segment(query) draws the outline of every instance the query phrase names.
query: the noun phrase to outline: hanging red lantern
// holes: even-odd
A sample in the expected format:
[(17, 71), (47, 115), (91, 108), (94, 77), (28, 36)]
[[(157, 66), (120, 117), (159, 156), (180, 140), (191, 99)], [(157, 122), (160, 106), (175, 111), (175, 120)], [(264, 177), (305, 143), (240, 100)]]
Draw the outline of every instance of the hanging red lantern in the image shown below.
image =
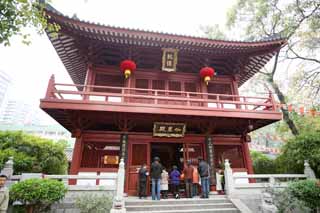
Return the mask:
[(130, 76), (136, 69), (136, 65), (134, 61), (130, 60), (125, 60), (121, 62), (120, 67), (121, 70), (124, 74), (126, 79), (130, 77)]
[(201, 78), (203, 78), (205, 83), (208, 85), (208, 83), (214, 75), (215, 74), (215, 70), (213, 68), (209, 67), (205, 67), (200, 70), (200, 74)]

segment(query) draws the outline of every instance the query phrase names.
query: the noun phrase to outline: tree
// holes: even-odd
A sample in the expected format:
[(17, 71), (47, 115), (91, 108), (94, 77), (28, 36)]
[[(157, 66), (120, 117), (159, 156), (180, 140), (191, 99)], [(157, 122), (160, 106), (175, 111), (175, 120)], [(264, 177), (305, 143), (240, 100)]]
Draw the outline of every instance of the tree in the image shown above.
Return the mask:
[[(318, 116), (313, 116), (309, 114), (301, 115), (300, 115), (296, 112), (291, 112), (291, 117), (299, 130), (301, 133), (316, 132), (320, 132), (320, 117)], [(285, 132), (289, 131), (287, 126), (280, 122), (277, 128), (277, 131), (281, 134), (285, 133)], [(316, 110), (319, 110), (319, 107), (316, 107)]]
[[(282, 37), (287, 38), (288, 44), (283, 52), (277, 51), (271, 68), (260, 72), (261, 74), (265, 75), (267, 81), (276, 94), (281, 104), (286, 105), (286, 98), (275, 79), (276, 73), (278, 69), (278, 65), (280, 54), (283, 54), (284, 60), (292, 59), (288, 58), (289, 52), (294, 53), (293, 47), (296, 43), (296, 40), (302, 38), (303, 36), (311, 39), (310, 41), (315, 42), (311, 37), (316, 37), (319, 35), (311, 32), (319, 32), (320, 22), (319, 16), (320, 14), (320, 2), (312, 0), (292, 0), (288, 1), (284, 0), (238, 0), (238, 2), (232, 7), (228, 13), (228, 26), (232, 28), (233, 27), (244, 26), (244, 33), (247, 40), (253, 40), (263, 38), (269, 38)], [(284, 120), (294, 135), (299, 135), (298, 129), (293, 121), (290, 117), (286, 107), (281, 107)], [(308, 62), (311, 61), (306, 58), (301, 57), (299, 58)]]
[(30, 135), (25, 134), (21, 132), (0, 131), (0, 170), (11, 155), (14, 157), (14, 173), (19, 174), (23, 172), (37, 172), (49, 174), (64, 174), (67, 170), (67, 160), (66, 156), (64, 152), (65, 144), (56, 143), (51, 140), (42, 138), (36, 136)]
[(310, 166), (314, 170), (317, 177), (320, 177), (320, 132), (308, 131), (310, 132), (302, 132), (297, 136), (288, 140), (282, 148), (282, 152), (280, 156), (275, 160), (280, 167), (282, 173), (303, 173), (304, 169), (304, 160), (309, 160)]
[(273, 174), (277, 173), (277, 167), (275, 163), (275, 160), (272, 159), (263, 154), (263, 153), (255, 151), (251, 151), (250, 153), (253, 164), (254, 173), (257, 174)]
[(36, 0), (0, 0), (0, 44), (10, 45), (10, 40), (12, 36), (17, 35), (22, 37), (22, 41), (27, 44), (31, 42), (28, 40), (29, 34), (23, 32), (23, 28), (30, 27), (35, 27), (40, 34), (44, 32), (47, 29), (52, 32), (55, 32), (59, 30), (59, 26), (55, 24), (48, 23), (46, 15), (44, 8), (45, 4), (40, 1)]
[(219, 40), (226, 39), (227, 37), (225, 33), (223, 32), (218, 24), (216, 24), (212, 26), (200, 26), (200, 30), (205, 34), (205, 36), (211, 39), (215, 39)]

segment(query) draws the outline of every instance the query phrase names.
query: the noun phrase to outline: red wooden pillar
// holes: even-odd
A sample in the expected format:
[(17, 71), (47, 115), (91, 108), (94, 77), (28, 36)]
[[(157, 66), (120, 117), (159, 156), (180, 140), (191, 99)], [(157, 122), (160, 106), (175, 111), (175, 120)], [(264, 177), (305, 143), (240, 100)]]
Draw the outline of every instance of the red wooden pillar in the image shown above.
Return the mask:
[[(74, 147), (73, 155), (71, 165), (70, 171), (70, 175), (77, 175), (80, 167), (82, 152), (82, 139), (81, 137), (77, 137), (75, 142)], [(74, 179), (68, 181), (70, 185), (74, 185), (76, 184), (76, 180)]]
[[(245, 164), (248, 172), (248, 174), (254, 174), (252, 162), (250, 155), (249, 146), (248, 148), (248, 143), (244, 141), (242, 143), (242, 147), (244, 155)], [(249, 179), (249, 181), (250, 183), (255, 182), (253, 179)]]
[[(91, 86), (93, 85), (94, 75), (93, 71), (93, 67), (91, 63), (89, 63), (87, 67), (86, 77), (85, 80), (85, 84), (83, 88), (83, 92), (88, 92), (93, 90), (93, 88)], [(88, 100), (89, 98), (89, 96), (88, 95), (84, 95), (84, 100)]]

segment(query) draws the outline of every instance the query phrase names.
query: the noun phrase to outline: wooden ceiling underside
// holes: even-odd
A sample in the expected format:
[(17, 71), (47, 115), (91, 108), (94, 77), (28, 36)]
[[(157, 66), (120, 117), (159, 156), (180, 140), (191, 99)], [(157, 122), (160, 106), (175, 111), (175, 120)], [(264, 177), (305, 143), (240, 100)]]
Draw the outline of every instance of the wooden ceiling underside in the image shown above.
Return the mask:
[(106, 112), (90, 111), (82, 111), (55, 109), (44, 109), (47, 113), (68, 130), (71, 132), (76, 129), (87, 130), (112, 131), (146, 132), (152, 132), (154, 122), (173, 122), (171, 121), (186, 123), (188, 133), (201, 134), (242, 134), (248, 127), (249, 123), (253, 125), (253, 130), (260, 128), (263, 126), (270, 124), (277, 120), (255, 119), (211, 117), (183, 116), (145, 114), (138, 114)]

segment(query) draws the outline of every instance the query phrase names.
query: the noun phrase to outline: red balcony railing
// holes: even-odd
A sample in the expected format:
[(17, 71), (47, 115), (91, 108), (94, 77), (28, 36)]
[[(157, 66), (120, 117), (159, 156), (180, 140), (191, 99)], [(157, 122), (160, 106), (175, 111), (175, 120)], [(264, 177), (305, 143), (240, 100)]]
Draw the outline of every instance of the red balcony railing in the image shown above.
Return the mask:
[(196, 109), (197, 107), (209, 109), (220, 109), (243, 111), (278, 111), (277, 106), (271, 94), (267, 97), (254, 97), (234, 95), (203, 93), (179, 91), (144, 89), (121, 87), (100, 86), (92, 85), (65, 84), (55, 83), (54, 78), (50, 78), (48, 87), (45, 99), (54, 99), (70, 101), (91, 102), (97, 102), (107, 104), (122, 104), (138, 106), (141, 105), (157, 105), (163, 107), (167, 106), (181, 108), (191, 108)]

